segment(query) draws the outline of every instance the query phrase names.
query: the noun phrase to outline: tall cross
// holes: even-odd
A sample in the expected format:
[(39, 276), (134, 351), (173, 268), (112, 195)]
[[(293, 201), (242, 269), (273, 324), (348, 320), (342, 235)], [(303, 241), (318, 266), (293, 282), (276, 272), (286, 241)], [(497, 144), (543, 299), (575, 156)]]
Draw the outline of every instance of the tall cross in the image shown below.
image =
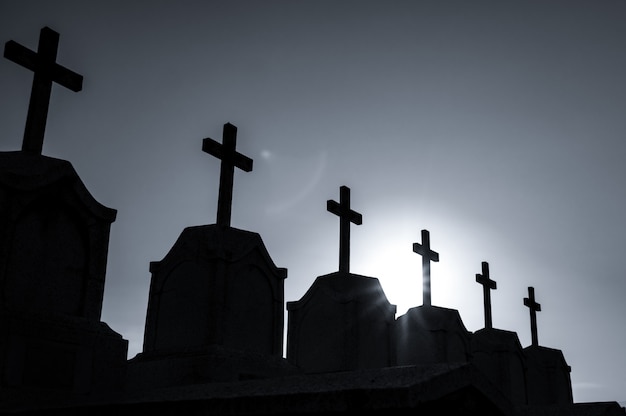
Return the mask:
[(352, 210), (350, 206), (350, 189), (346, 186), (340, 186), (340, 202), (338, 203), (333, 200), (327, 200), (327, 211), (328, 211), (340, 217), (340, 236), (339, 259), (339, 271), (342, 272), (349, 273), (350, 259), (350, 222), (358, 225), (362, 225), (362, 215), (359, 213)]
[(537, 323), (536, 316), (536, 312), (541, 311), (541, 305), (535, 301), (534, 288), (532, 287), (528, 287), (529, 298), (524, 298), (524, 305), (528, 307), (530, 311), (531, 328), (532, 344), (534, 346), (538, 346)]
[(56, 59), (59, 38), (59, 34), (48, 27), (43, 27), (40, 32), (38, 48), (37, 53), (13, 41), (5, 42), (4, 57), (34, 72), (33, 80), (22, 147), (22, 151), (41, 154), (42, 150), (52, 86), (53, 81), (75, 92), (81, 91), (83, 78), (82, 76), (57, 64)]
[(431, 296), (430, 273), (430, 261), (437, 262), (439, 261), (439, 254), (436, 252), (430, 249), (430, 245), (429, 232), (426, 230), (421, 230), (422, 244), (416, 243), (413, 244), (413, 251), (422, 256), (423, 282), (423, 305), (431, 306)]
[(476, 274), (476, 282), (480, 283), (483, 286), (484, 302), (485, 328), (491, 329), (492, 327), (491, 298), (490, 295), (490, 290), (495, 290), (497, 287), (496, 282), (490, 279), (489, 268), (488, 262), (482, 262), (482, 274)]
[(253, 160), (241, 154), (236, 151), (236, 145), (237, 127), (227, 122), (223, 128), (223, 135), (222, 144), (210, 138), (203, 139), (202, 146), (202, 150), (221, 160), (221, 166), (219, 190), (217, 214), (216, 224), (219, 225), (229, 227), (231, 220), (232, 199), (234, 175), (234, 168), (236, 167), (246, 172), (252, 172)]

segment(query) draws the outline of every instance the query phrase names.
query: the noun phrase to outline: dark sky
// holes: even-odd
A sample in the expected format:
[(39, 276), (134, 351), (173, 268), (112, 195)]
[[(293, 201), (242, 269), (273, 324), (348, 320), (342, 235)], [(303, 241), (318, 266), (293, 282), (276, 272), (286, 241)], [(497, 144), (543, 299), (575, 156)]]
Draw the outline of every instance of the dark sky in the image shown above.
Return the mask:
[[(626, 220), (626, 143), (626, 2), (618, 1), (74, 1), (0, 0), (0, 41), (14, 40), (35, 50), (41, 28), (47, 26), (61, 33), (58, 62), (85, 76), (80, 94), (54, 86), (43, 154), (71, 161), (95, 199), (119, 212), (111, 231), (103, 320), (130, 341), (129, 358), (140, 352), (150, 277), (148, 262), (162, 260), (184, 227), (215, 223), (219, 161), (201, 151), (202, 138), (220, 139), (224, 122), (238, 126), (238, 150), (254, 160), (253, 172), (235, 172), (232, 226), (260, 233), (276, 265), (289, 269), (284, 292), (287, 301), (298, 300), (318, 276), (338, 270), (338, 219), (326, 211), (326, 199), (338, 199), (341, 184), (352, 188), (352, 207), (363, 215), (363, 225), (352, 227), (352, 272), (378, 278), (399, 314), (421, 303), (421, 258), (411, 251), (422, 229), (429, 229), (432, 248), (440, 253), (440, 262), (432, 266), (432, 304), (458, 309), (469, 331), (483, 327), (482, 288), (474, 281), (483, 260), (488, 262), (499, 289), (492, 293), (494, 327), (518, 332), (523, 347), (530, 344), (529, 316), (522, 300), (532, 285), (543, 310), (538, 314), (539, 344), (562, 350), (570, 367), (575, 401), (626, 400), (626, 301)], [(33, 74), (4, 58), (0, 62), (0, 151), (20, 149)]]

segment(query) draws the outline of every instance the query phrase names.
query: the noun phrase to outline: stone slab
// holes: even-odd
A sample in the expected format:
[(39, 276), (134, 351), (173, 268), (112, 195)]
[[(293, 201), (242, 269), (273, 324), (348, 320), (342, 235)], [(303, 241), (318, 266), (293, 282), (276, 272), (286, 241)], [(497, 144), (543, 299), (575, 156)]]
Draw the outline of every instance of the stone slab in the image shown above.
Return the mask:
[(267, 355), (282, 356), (284, 315), (284, 280), (286, 276), (286, 269), (276, 267), (269, 255), (259, 234), (228, 227), (213, 225), (187, 227), (161, 262), (152, 262), (150, 268), (152, 273), (143, 349), (143, 353), (173, 353), (213, 345), (221, 345), (230, 349), (249, 350)]
[(465, 327), (457, 310), (433, 306), (424, 305), (409, 309), (405, 314), (399, 317), (396, 322), (397, 365), (413, 365), (443, 363), (468, 362), (470, 358), (470, 334)]
[(472, 363), (479, 369), (514, 403), (518, 405), (527, 405), (527, 394), (525, 368), (525, 356), (517, 335), (515, 332), (491, 328), (484, 328), (473, 333), (471, 337), (471, 347)]
[(395, 350), (393, 335), (396, 306), (389, 303), (378, 279), (344, 272), (337, 272), (318, 277), (300, 300), (287, 303), (288, 319), (287, 359), (307, 373), (315, 373), (354, 370), (368, 368), (388, 367), (395, 365)]

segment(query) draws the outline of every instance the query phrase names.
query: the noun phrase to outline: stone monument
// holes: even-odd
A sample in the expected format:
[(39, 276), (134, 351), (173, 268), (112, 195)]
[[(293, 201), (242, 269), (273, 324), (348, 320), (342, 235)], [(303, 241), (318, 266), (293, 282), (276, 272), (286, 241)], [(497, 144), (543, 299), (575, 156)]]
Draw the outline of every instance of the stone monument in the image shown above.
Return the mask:
[(350, 273), (350, 223), (361, 225), (363, 216), (350, 208), (350, 189), (344, 185), (340, 189), (340, 202), (327, 200), (327, 210), (340, 218), (339, 272), (317, 277), (313, 284), (300, 300), (287, 303), (288, 321), (287, 359), (307, 373), (331, 372), (395, 366), (395, 354), (393, 342), (393, 327), (396, 307), (390, 304), (385, 295), (378, 279)]
[(565, 359), (561, 350), (539, 346), (536, 313), (541, 310), (541, 305), (535, 301), (534, 287), (528, 287), (528, 297), (524, 299), (524, 305), (528, 307), (530, 315), (532, 344), (524, 349), (526, 360), (527, 371), (526, 375), (528, 387), (528, 405), (569, 405), (573, 403), (573, 399), (570, 374), (571, 370)]
[(492, 383), (516, 405), (527, 405), (527, 393), (525, 373), (525, 356), (518, 337), (515, 332), (493, 328), (492, 321), (490, 292), (498, 287), (496, 282), (490, 279), (489, 262), (482, 262), (482, 274), (476, 274), (476, 281), (483, 286), (483, 292), (485, 323), (485, 327), (473, 333), (471, 337), (471, 362), (489, 378)]
[(410, 309), (396, 320), (397, 365), (408, 365), (442, 363), (463, 363), (469, 361), (469, 352), (470, 334), (466, 329), (457, 310), (432, 306), (431, 301), (430, 274), (430, 261), (439, 262), (439, 254), (430, 248), (430, 239), (428, 230), (421, 230), (422, 244), (414, 243), (413, 251), (422, 256), (423, 290), (423, 305)]
[(55, 63), (59, 34), (46, 26), (40, 33), (38, 51), (34, 52), (13, 41), (6, 42), (4, 56), (34, 72), (33, 83), (21, 152), (0, 152), (0, 333), (0, 398), (9, 401), (26, 394), (34, 402), (48, 396), (57, 400), (97, 392), (122, 390), (128, 342), (100, 320), (103, 299), (110, 227), (116, 216), (116, 211), (99, 204), (88, 191), (70, 162), (41, 155), (52, 83), (56, 82), (74, 91), (81, 91), (83, 77)]
[(247, 172), (252, 171), (252, 160), (236, 151), (236, 127), (228, 122), (224, 127), (222, 144), (210, 139), (204, 139), (202, 150), (222, 160), (216, 224), (186, 228), (163, 260), (151, 263), (150, 270), (152, 274), (145, 330), (143, 352), (130, 361), (128, 388), (143, 388), (267, 377), (295, 371), (283, 358), (284, 280), (287, 275), (286, 269), (276, 267), (269, 255), (259, 234), (230, 227), (234, 170), (235, 166)]

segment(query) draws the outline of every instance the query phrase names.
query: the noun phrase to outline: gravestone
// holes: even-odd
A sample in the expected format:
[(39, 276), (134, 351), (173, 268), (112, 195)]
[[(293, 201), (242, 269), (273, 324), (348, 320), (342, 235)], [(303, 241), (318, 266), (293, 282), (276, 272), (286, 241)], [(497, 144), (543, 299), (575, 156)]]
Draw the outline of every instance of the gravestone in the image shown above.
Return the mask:
[(527, 405), (527, 391), (525, 369), (525, 355), (516, 332), (492, 328), (483, 328), (473, 333), (471, 337), (471, 361), (513, 404), (520, 405)]
[(484, 311), (485, 315), (485, 327), (473, 333), (471, 337), (471, 361), (502, 393), (506, 395), (513, 404), (520, 405), (527, 405), (527, 393), (525, 373), (525, 357), (518, 337), (515, 332), (492, 328), (492, 322), (490, 290), (495, 290), (498, 284), (490, 278), (488, 262), (482, 262), (482, 274), (476, 274), (476, 281), (483, 286)]
[(236, 126), (225, 124), (223, 145), (205, 138), (202, 149), (222, 160), (217, 220), (216, 224), (191, 227), (185, 229), (163, 260), (151, 263), (150, 268), (152, 275), (145, 329), (143, 351), (130, 361), (128, 383), (129, 388), (141, 389), (166, 386), (270, 377), (296, 371), (282, 358), (284, 318), (284, 280), (287, 275), (286, 269), (275, 266), (259, 234), (230, 227), (234, 167), (239, 167), (246, 171), (252, 171), (252, 160), (236, 152)]
[(524, 305), (529, 308), (530, 315), (532, 344), (524, 349), (527, 371), (526, 375), (528, 387), (528, 404), (533, 405), (567, 405), (573, 403), (573, 399), (570, 374), (571, 369), (560, 350), (539, 346), (536, 313), (541, 310), (541, 305), (535, 301), (534, 287), (528, 287), (528, 298), (524, 298)]
[(77, 91), (81, 89), (82, 77), (55, 63), (59, 34), (48, 28), (42, 28), (38, 51), (34, 52), (12, 41), (7, 42), (3, 56), (35, 72), (21, 152), (0, 152), (0, 334), (0, 382), (2, 398), (9, 400), (20, 392), (31, 392), (35, 401), (48, 391), (58, 398), (78, 394), (82, 395), (105, 391), (117, 391), (122, 389), (128, 342), (100, 320), (103, 299), (110, 227), (116, 216), (116, 211), (100, 204), (91, 195), (69, 162), (41, 155), (52, 81)]
[(495, 290), (497, 287), (497, 283), (490, 278), (489, 268), (489, 264), (486, 262), (482, 262), (482, 274), (476, 274), (476, 281), (483, 286), (483, 294), (485, 329), (489, 329), (492, 328), (491, 294), (490, 290)]
[(526, 375), (528, 386), (528, 403), (531, 405), (567, 405), (573, 403), (573, 398), (570, 373), (571, 369), (567, 363), (561, 350), (538, 346), (531, 345), (524, 349), (526, 359), (527, 371)]
[(413, 251), (422, 257), (423, 290), (423, 306), (431, 306), (431, 286), (430, 261), (437, 262), (439, 261), (439, 254), (430, 248), (430, 239), (428, 230), (421, 230), (422, 244), (418, 243), (413, 243)]
[(393, 326), (396, 307), (390, 304), (385, 295), (378, 279), (350, 273), (350, 223), (362, 224), (362, 215), (350, 209), (350, 189), (344, 185), (340, 189), (340, 202), (327, 201), (327, 210), (340, 217), (340, 237), (339, 272), (317, 277), (313, 284), (300, 300), (287, 303), (288, 319), (287, 359), (306, 373), (320, 373), (386, 367), (395, 365), (395, 353), (393, 343)]
[(457, 310), (433, 306), (421, 306), (411, 308), (404, 314), (396, 319), (397, 365), (413, 365), (447, 363), (461, 363), (468, 362), (470, 358), (470, 334), (465, 327)]
[(423, 305), (410, 309), (396, 320), (396, 327), (397, 365), (408, 365), (461, 362), (469, 361), (470, 334), (465, 327), (457, 310), (432, 306), (431, 301), (430, 274), (430, 261), (439, 261), (439, 254), (430, 248), (430, 239), (428, 230), (422, 230), (422, 244), (414, 243), (413, 252), (422, 255), (423, 291)]

